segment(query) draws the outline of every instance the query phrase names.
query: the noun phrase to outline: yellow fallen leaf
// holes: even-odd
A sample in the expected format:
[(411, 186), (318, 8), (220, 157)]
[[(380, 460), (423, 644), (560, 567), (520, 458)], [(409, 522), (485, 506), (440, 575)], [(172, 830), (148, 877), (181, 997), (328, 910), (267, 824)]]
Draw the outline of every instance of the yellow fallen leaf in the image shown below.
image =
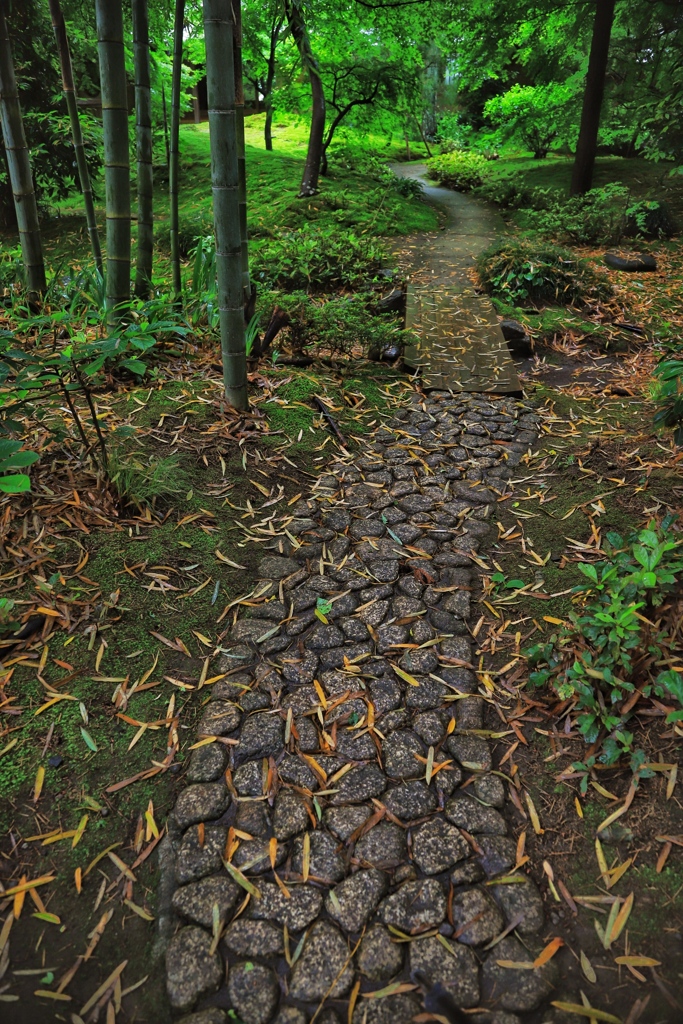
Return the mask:
[(534, 830), (537, 835), (542, 835), (546, 831), (542, 828), (539, 817), (531, 797), (527, 790), (525, 792), (525, 798), (529, 812), (530, 817)]
[(45, 768), (41, 765), (37, 771), (34, 788), (33, 801), (37, 802), (41, 794), (45, 776)]
[(593, 1007), (588, 1007), (578, 1004), (559, 1001), (554, 1001), (550, 1004), (554, 1007), (569, 1013), (574, 1013), (581, 1016), (592, 1018), (604, 1024), (622, 1024), (621, 1020), (615, 1016), (604, 1011), (599, 1010)]
[(654, 967), (661, 966), (661, 962), (649, 957), (633, 955), (615, 957), (615, 963), (635, 967)]
[(583, 973), (587, 980), (594, 984), (597, 982), (597, 975), (588, 957), (582, 950), (580, 953), (580, 960)]

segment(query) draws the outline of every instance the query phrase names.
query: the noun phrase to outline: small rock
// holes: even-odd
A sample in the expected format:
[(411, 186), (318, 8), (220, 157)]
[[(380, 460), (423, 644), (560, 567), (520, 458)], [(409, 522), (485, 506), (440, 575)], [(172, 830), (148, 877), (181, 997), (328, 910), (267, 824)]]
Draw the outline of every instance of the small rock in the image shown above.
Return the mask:
[(451, 883), (455, 886), (460, 886), (475, 883), (481, 881), (485, 876), (482, 866), (475, 859), (471, 859), (458, 864), (451, 873), (450, 878)]
[(345, 639), (344, 634), (334, 625), (330, 623), (326, 625), (321, 622), (319, 622), (307, 638), (306, 643), (311, 649), (320, 650), (334, 648), (344, 643)]
[(176, 1024), (227, 1024), (227, 1017), (224, 1011), (217, 1007), (211, 1007), (183, 1017)]
[(398, 561), (390, 559), (378, 559), (368, 563), (367, 567), (372, 576), (380, 583), (394, 583), (398, 578), (399, 572), (398, 565)]
[(521, 934), (530, 934), (538, 931), (544, 926), (544, 914), (542, 897), (536, 885), (532, 880), (527, 878), (524, 882), (513, 885), (497, 885), (493, 887), (496, 901), (502, 910), (508, 924), (521, 918), (516, 927)]
[(317, 918), (322, 908), (324, 894), (318, 889), (309, 885), (288, 884), (289, 898), (285, 897), (279, 887), (273, 883), (260, 881), (258, 886), (262, 898), (258, 901), (251, 901), (251, 916), (260, 919), (272, 919), (282, 926), (286, 925), (290, 933), (302, 931)]
[(409, 934), (414, 934), (438, 926), (444, 919), (446, 911), (446, 900), (441, 885), (434, 878), (404, 883), (399, 890), (388, 897), (380, 904), (380, 915), (385, 924), (394, 926)]
[(198, 727), (199, 734), (209, 736), (224, 736), (228, 735), (238, 728), (242, 717), (241, 711), (234, 703), (218, 700), (212, 700), (206, 708)]
[(402, 863), (407, 857), (407, 851), (405, 831), (393, 822), (381, 821), (359, 839), (355, 847), (355, 857), (362, 863), (370, 864), (374, 867), (386, 869), (396, 867)]
[(171, 940), (166, 952), (166, 967), (167, 991), (172, 1008), (177, 1011), (188, 1011), (192, 1009), (199, 998), (217, 990), (223, 977), (223, 967), (221, 959), (217, 953), (210, 953), (212, 936), (197, 926), (188, 926), (181, 929)]
[(491, 806), (498, 808), (502, 808), (505, 803), (505, 791), (503, 783), (501, 779), (494, 775), (482, 775), (476, 777), (473, 786), (474, 791), (478, 799)]
[(492, 759), (489, 744), (482, 737), (461, 735), (451, 735), (447, 742), (447, 748), (463, 767), (472, 771), (490, 771), (492, 767)]
[(224, 782), (211, 783), (190, 785), (181, 792), (176, 803), (174, 813), (178, 826), (183, 831), (191, 825), (200, 822), (214, 820), (220, 817), (230, 805), (231, 799), (230, 794)]
[(229, 974), (228, 989), (230, 1000), (239, 1018), (246, 1024), (267, 1024), (276, 1009), (280, 992), (278, 981), (273, 971), (262, 965), (248, 961), (232, 967)]
[(367, 932), (361, 943), (358, 958), (358, 967), (362, 974), (374, 981), (381, 981), (391, 978), (401, 970), (403, 963), (403, 951), (401, 945), (392, 941), (391, 936), (387, 929), (381, 924), (374, 924)]
[(249, 759), (267, 757), (277, 755), (284, 747), (284, 722), (279, 716), (266, 713), (256, 713), (246, 718), (242, 726), (239, 738), (239, 743), (234, 749), (236, 763), (241, 763)]
[(389, 810), (397, 817), (403, 821), (412, 821), (429, 814), (436, 809), (437, 802), (435, 793), (421, 780), (414, 780), (395, 787), (389, 790), (385, 797), (384, 802)]
[(486, 893), (479, 889), (472, 889), (455, 895), (452, 904), (453, 923), (458, 933), (458, 940), (467, 945), (480, 945), (491, 940), (503, 930), (503, 917), (495, 903)]
[(171, 903), (176, 913), (194, 923), (211, 930), (213, 925), (213, 906), (218, 905), (220, 919), (224, 921), (242, 893), (241, 888), (224, 875), (214, 875), (176, 889)]
[(499, 812), (492, 808), (484, 806), (472, 797), (464, 793), (457, 792), (449, 799), (445, 809), (446, 817), (455, 825), (473, 834), (483, 833), (493, 835), (505, 835), (507, 831), (506, 823)]
[(510, 870), (515, 864), (517, 859), (515, 842), (510, 837), (495, 835), (478, 835), (477, 841), (482, 851), (478, 858), (487, 876), (492, 877)]
[(331, 799), (331, 803), (336, 806), (345, 804), (362, 803), (374, 797), (379, 797), (386, 789), (387, 781), (384, 775), (377, 765), (371, 763), (353, 768), (349, 771), (339, 780), (338, 791)]
[(369, 807), (362, 806), (330, 807), (324, 812), (324, 822), (326, 827), (344, 843), (367, 821), (371, 814)]
[(222, 856), (227, 837), (227, 829), (219, 826), (207, 825), (204, 830), (204, 843), (200, 844), (197, 826), (193, 826), (186, 831), (176, 858), (175, 873), (178, 884), (182, 885), (216, 873), (222, 868)]
[[(268, 839), (262, 838), (255, 839), (241, 842), (233, 858), (234, 864), (246, 873), (261, 874), (271, 870), (270, 847)], [(285, 844), (277, 843), (275, 859), (275, 866), (278, 867), (285, 859), (287, 855), (287, 848)]]
[[(308, 833), (310, 837), (310, 875), (328, 884), (338, 882), (345, 876), (345, 867), (343, 859), (337, 850), (337, 843), (331, 835), (322, 829), (318, 829), (312, 833)], [(294, 840), (292, 856), (292, 868), (301, 875), (303, 871), (303, 846), (304, 838), (300, 836)]]
[(478, 964), (472, 952), (456, 942), (450, 942), (451, 950), (447, 949), (436, 937), (432, 936), (414, 941), (410, 943), (410, 971), (425, 977), (430, 986), (440, 984), (451, 997), (458, 1008), (469, 1008), (479, 1005), (479, 995)]
[(421, 743), (415, 733), (410, 730), (393, 732), (383, 743), (382, 747), (385, 772), (392, 778), (417, 778), (424, 774), (424, 765), (418, 761), (416, 755), (424, 757), (424, 751)]
[(421, 1009), (419, 1000), (411, 993), (390, 995), (380, 999), (358, 1000), (353, 1015), (352, 1024), (410, 1024)]
[(211, 743), (193, 750), (191, 754), (186, 778), (189, 783), (203, 783), (216, 781), (223, 775), (228, 764), (229, 756), (227, 747), (220, 743)]
[(359, 871), (347, 878), (329, 892), (325, 902), (325, 907), (330, 917), (336, 920), (345, 932), (357, 933), (361, 930), (375, 909), (386, 890), (387, 882), (386, 877), (382, 871), (372, 869)]
[(374, 760), (377, 755), (377, 749), (372, 738), (368, 732), (360, 735), (355, 731), (340, 729), (337, 734), (336, 751), (339, 756), (351, 761), (362, 760)]
[(508, 936), (502, 940), (492, 949), (483, 965), (481, 975), (482, 995), (485, 1002), (494, 1002), (496, 1006), (509, 1011), (529, 1011), (538, 1008), (552, 992), (557, 974), (556, 966), (552, 961), (534, 970), (500, 967), (497, 961), (506, 960), (525, 963), (533, 961), (535, 954), (529, 952), (518, 939)]
[(436, 746), (444, 736), (445, 730), (444, 722), (439, 714), (433, 711), (429, 711), (417, 715), (414, 721), (413, 726), (415, 733), (428, 745)]
[(282, 930), (267, 921), (253, 920), (240, 918), (231, 924), (225, 934), (223, 941), (228, 950), (240, 956), (250, 956), (264, 957), (284, 953), (284, 940)]
[(282, 673), (286, 680), (294, 685), (307, 685), (312, 683), (317, 671), (319, 660), (317, 655), (312, 651), (307, 650), (302, 658), (298, 659), (288, 656), (286, 660), (283, 660)]
[(312, 928), (305, 943), (303, 951), (292, 972), (290, 984), (290, 994), (292, 998), (306, 1002), (317, 1002), (325, 996), (334, 999), (343, 998), (349, 991), (353, 982), (354, 972), (349, 960), (349, 950), (346, 941), (336, 927), (327, 921), (318, 921)]
[(268, 556), (260, 560), (258, 567), (259, 577), (263, 579), (280, 580), (288, 577), (299, 571), (300, 567), (293, 559), (276, 556)]
[(451, 692), (445, 684), (424, 676), (418, 678), (419, 686), (406, 686), (406, 707), (420, 710), (426, 710), (441, 707), (445, 695)]
[(273, 833), (275, 837), (283, 842), (303, 831), (311, 824), (304, 799), (291, 789), (281, 789), (278, 794), (275, 801), (273, 816)]
[(233, 778), (233, 783), (239, 795), (246, 797), (256, 797), (263, 796), (263, 772), (262, 761), (254, 760), (241, 765), (234, 773)]
[(307, 1018), (305, 1013), (297, 1007), (284, 1005), (286, 1006), (281, 1006), (273, 1024), (307, 1024)]
[(423, 872), (428, 875), (438, 874), (459, 861), (469, 857), (470, 847), (456, 828), (438, 816), (423, 824), (413, 836), (413, 858)]

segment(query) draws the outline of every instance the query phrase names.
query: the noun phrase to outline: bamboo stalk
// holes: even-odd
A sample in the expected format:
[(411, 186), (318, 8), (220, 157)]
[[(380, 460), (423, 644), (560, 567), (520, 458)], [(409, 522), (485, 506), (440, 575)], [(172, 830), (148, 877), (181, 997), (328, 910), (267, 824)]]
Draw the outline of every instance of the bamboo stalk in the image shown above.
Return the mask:
[(212, 173), (212, 188), (216, 245), (217, 292), (218, 300), (224, 381), (227, 400), (238, 410), (248, 409), (242, 275), (242, 244), (240, 227), (238, 154), (235, 106), (235, 85), (233, 59), (233, 21), (231, 0), (203, 0)]
[(131, 229), (130, 179), (127, 94), (123, 29), (122, 0), (95, 0), (101, 88), (105, 168), (107, 268), (106, 279), (106, 306), (113, 318), (130, 299)]
[(244, 91), (242, 57), (242, 27), (241, 0), (234, 0), (233, 5), (234, 22), (233, 27), (233, 48), (235, 91), (235, 104), (239, 194), (239, 202), (241, 245), (242, 278), (245, 307), (249, 300), (251, 289), (249, 266), (247, 217), (246, 166), (245, 143), (244, 101)]
[(179, 300), (182, 290), (179, 244), (179, 145), (180, 99), (182, 69), (183, 39), (185, 0), (175, 0), (173, 59), (171, 99), (171, 113), (169, 171), (170, 233), (172, 284), (174, 297)]
[(46, 280), (37, 206), (29, 153), (25, 135), (6, 17), (7, 13), (7, 0), (0, 0), (0, 118), (15, 207), (19, 235), (29, 294), (36, 297), (46, 290)]
[(139, 298), (148, 298), (152, 276), (154, 243), (153, 222), (153, 185), (152, 118), (149, 35), (148, 0), (132, 0), (132, 12), (134, 43), (136, 127), (137, 189), (137, 247), (135, 293)]
[(95, 212), (92, 187), (86, 158), (81, 125), (78, 110), (71, 57), (65, 23), (59, 0), (49, 0), (50, 11), (60, 62), (63, 93), (70, 121), (72, 137), (81, 190), (83, 196), (87, 227), (94, 260), (99, 273), (103, 275), (103, 263), (101, 247)]

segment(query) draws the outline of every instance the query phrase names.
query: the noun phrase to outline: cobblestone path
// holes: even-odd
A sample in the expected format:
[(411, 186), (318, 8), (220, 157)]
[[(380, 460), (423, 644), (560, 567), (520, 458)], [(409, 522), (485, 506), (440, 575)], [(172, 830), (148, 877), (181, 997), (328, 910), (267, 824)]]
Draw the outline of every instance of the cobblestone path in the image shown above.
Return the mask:
[(226, 1024), (230, 1008), (244, 1024), (407, 1024), (426, 1010), (459, 1019), (458, 1008), (475, 1024), (517, 1024), (549, 998), (555, 978), (553, 962), (532, 971), (498, 962), (528, 963), (539, 949), (544, 919), (540, 891), (521, 870), (512, 883), (517, 847), (508, 833), (506, 791), (493, 766), (468, 623), (480, 545), (485, 545), (490, 514), (536, 435), (538, 419), (527, 406), (512, 399), (432, 392), (427, 398), (416, 393), (388, 427), (374, 432), (363, 455), (336, 461), (278, 524), (250, 606), (241, 606), (223, 669), (231, 673), (211, 687), (198, 738), (217, 737), (192, 751), (184, 788), (168, 824), (175, 855), (175, 932), (166, 953), (167, 988), (173, 1012), (188, 1024)]

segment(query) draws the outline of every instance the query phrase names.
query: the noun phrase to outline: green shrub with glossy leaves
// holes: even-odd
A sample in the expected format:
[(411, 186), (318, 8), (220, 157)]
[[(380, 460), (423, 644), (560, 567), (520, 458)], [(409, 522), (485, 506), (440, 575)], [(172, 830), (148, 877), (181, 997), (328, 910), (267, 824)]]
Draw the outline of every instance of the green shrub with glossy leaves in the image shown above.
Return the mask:
[(561, 305), (582, 305), (587, 302), (608, 299), (612, 292), (612, 287), (606, 274), (570, 251), (553, 245), (522, 240), (506, 240), (487, 249), (478, 258), (477, 269), (481, 283), (487, 292), (513, 305), (521, 306), (550, 304)]

